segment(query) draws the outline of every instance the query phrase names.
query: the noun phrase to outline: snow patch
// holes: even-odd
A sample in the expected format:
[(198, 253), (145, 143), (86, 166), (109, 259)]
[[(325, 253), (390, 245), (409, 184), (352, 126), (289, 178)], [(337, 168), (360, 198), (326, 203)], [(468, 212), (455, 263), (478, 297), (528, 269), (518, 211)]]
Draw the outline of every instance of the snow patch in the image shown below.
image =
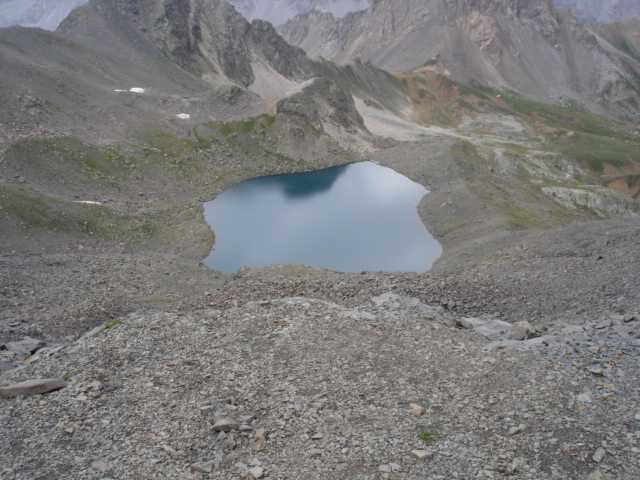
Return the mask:
[(139, 87), (133, 87), (127, 90), (125, 89), (114, 89), (113, 92), (118, 93), (127, 93), (144, 94), (146, 90), (146, 89)]
[(189, 120), (191, 117), (191, 115), (186, 113), (180, 113), (175, 116), (178, 118), (184, 120)]
[(101, 206), (104, 204), (102, 202), (94, 201), (74, 201), (73, 203), (86, 205)]

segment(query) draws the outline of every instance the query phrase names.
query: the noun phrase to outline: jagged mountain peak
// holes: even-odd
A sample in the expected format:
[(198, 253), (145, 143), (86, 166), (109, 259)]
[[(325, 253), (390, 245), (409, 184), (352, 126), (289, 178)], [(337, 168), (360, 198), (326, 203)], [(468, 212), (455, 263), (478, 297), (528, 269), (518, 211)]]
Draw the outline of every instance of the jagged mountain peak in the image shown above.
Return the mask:
[(88, 0), (0, 0), (0, 27), (7, 27), (17, 25), (42, 28), (48, 30), (55, 30), (59, 25), (69, 14), (73, 9), (87, 3)]
[(310, 55), (347, 63), (358, 57), (390, 71), (403, 72), (437, 65), (439, 70), (464, 83), (478, 82), (492, 87), (507, 88), (547, 102), (576, 102), (596, 111), (613, 110), (622, 115), (637, 115), (638, 107), (640, 60), (603, 38), (599, 32), (578, 23), (574, 17), (556, 8), (552, 0), (375, 0), (366, 12), (341, 19), (311, 14), (294, 18), (279, 29), (290, 43), (303, 47)]
[[(308, 79), (311, 74), (310, 62), (304, 51), (286, 43), (272, 25), (264, 21), (256, 20), (250, 23), (228, 3), (223, 0), (91, 0), (88, 8), (109, 19), (110, 24), (132, 29), (148, 40), (182, 68), (206, 80), (226, 79), (243, 87), (248, 87), (256, 81), (256, 66), (258, 65), (287, 78)], [(83, 35), (96, 36), (95, 32), (83, 28), (83, 22), (71, 17), (59, 27), (67, 34), (72, 35), (82, 31)]]
[(330, 13), (337, 17), (342, 17), (351, 12), (364, 10), (369, 7), (370, 0), (229, 0), (236, 8), (241, 13), (249, 20), (256, 19), (261, 19), (269, 21), (275, 25), (279, 25), (298, 15), (307, 13), (311, 11), (316, 10)]
[(556, 6), (573, 9), (580, 20), (588, 22), (610, 22), (623, 20), (632, 17), (640, 17), (640, 3), (636, 0), (556, 0)]

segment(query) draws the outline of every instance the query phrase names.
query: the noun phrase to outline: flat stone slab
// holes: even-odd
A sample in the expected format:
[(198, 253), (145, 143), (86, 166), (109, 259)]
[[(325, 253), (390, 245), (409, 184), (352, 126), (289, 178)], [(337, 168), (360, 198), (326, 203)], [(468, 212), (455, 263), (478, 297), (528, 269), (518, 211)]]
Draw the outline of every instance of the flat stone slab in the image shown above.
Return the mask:
[(56, 391), (65, 388), (68, 383), (60, 379), (35, 379), (19, 383), (4, 386), (0, 386), (0, 398), (10, 399), (22, 396), (27, 396), (40, 395)]
[(40, 340), (29, 337), (27, 337), (19, 341), (9, 342), (0, 346), (0, 350), (6, 350), (14, 353), (22, 357), (27, 357), (33, 354), (46, 345), (45, 343)]

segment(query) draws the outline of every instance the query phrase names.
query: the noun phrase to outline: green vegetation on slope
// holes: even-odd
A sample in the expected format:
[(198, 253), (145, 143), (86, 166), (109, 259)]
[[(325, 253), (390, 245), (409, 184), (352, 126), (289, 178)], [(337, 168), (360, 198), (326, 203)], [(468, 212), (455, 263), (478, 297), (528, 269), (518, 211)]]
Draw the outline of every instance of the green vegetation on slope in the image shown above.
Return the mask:
[(570, 135), (561, 136), (549, 140), (548, 145), (551, 149), (574, 159), (587, 166), (596, 173), (603, 173), (607, 164), (619, 168), (634, 163), (640, 163), (640, 143), (627, 139), (615, 136), (603, 136), (580, 132)]
[(535, 131), (539, 131), (544, 135), (545, 143), (543, 148), (562, 154), (578, 162), (598, 174), (602, 173), (607, 164), (618, 168), (635, 163), (640, 163), (640, 139), (624, 131), (628, 126), (582, 110), (574, 105), (555, 105), (538, 102), (520, 96), (512, 92), (481, 87), (460, 86), (462, 92), (483, 99), (484, 107), (515, 116)]
[(0, 185), (0, 198), (3, 211), (14, 217), (25, 227), (50, 230), (58, 232), (79, 233), (104, 239), (130, 242), (143, 240), (153, 235), (157, 231), (157, 226), (143, 219), (122, 214), (104, 206), (82, 204), (60, 199), (40, 193), (28, 187), (12, 185)]

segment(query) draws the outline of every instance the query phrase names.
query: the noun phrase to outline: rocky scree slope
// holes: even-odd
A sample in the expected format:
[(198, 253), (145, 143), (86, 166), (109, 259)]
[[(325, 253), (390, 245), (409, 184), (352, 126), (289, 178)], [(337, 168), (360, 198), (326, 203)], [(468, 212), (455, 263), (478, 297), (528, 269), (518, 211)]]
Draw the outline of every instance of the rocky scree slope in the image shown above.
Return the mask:
[(596, 111), (634, 117), (638, 114), (639, 77), (640, 65), (637, 59), (613, 45), (588, 26), (580, 25), (571, 15), (557, 11), (550, 0), (521, 1), (479, 0), (377, 0), (369, 10), (337, 19), (327, 13), (313, 12), (292, 19), (279, 29), (290, 43), (303, 47), (311, 56), (321, 56), (345, 63), (357, 57), (394, 72), (427, 67), (437, 69), (464, 83), (479, 82), (489, 86), (507, 88), (545, 101), (558, 102), (576, 102)]
[[(138, 136), (142, 132), (159, 128), (175, 134), (184, 134), (194, 123), (254, 116), (269, 111), (275, 113), (278, 99), (300, 92), (316, 77), (330, 78), (346, 91), (367, 90), (366, 95), (398, 100), (398, 109), (404, 108), (398, 82), (394, 83), (389, 75), (364, 66), (340, 69), (327, 62), (312, 62), (301, 49), (289, 46), (268, 23), (261, 21), (248, 22), (230, 6), (223, 1), (207, 2), (112, 2), (95, 0), (73, 12), (55, 32), (18, 28), (0, 29), (0, 51), (5, 66), (0, 73), (1, 95), (6, 108), (0, 110), (1, 142), (8, 143), (28, 135), (73, 135), (92, 142), (111, 143)], [(376, 84), (386, 76), (388, 80), (381, 82), (382, 88)]]
[[(134, 314), (94, 330), (69, 347), (39, 352), (27, 367), (13, 372), (4, 380), (19, 381), (28, 378), (58, 378), (55, 388), (65, 387), (47, 396), (4, 400), (0, 424), (0, 471), (4, 477), (20, 480), (43, 475), (52, 478), (249, 478), (352, 478), (416, 479), (426, 478), (535, 479), (539, 478), (633, 480), (640, 474), (637, 450), (640, 420), (636, 381), (638, 365), (638, 317), (611, 314), (577, 327), (559, 327), (542, 335), (524, 321), (515, 325), (491, 318), (463, 318), (414, 298), (386, 292), (351, 306), (301, 297), (269, 299), (240, 306), (186, 313)], [(11, 397), (12, 387), (5, 387), (0, 393)]]

